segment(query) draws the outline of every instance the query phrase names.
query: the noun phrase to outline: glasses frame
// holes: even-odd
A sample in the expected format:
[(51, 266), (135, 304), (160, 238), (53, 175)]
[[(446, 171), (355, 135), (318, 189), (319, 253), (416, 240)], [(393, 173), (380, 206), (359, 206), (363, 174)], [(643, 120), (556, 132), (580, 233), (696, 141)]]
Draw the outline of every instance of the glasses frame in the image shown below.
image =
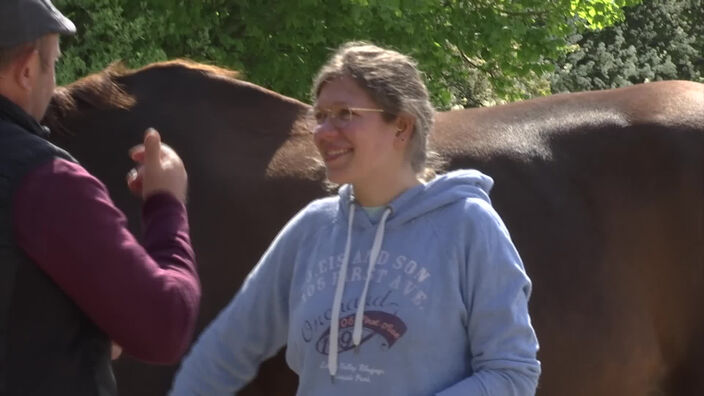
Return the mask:
[[(383, 113), (387, 111), (385, 109), (377, 108), (351, 107), (347, 105), (343, 105), (325, 110), (313, 108), (313, 114), (317, 127), (322, 126), (327, 120), (335, 127), (341, 129), (346, 127), (352, 119), (353, 112), (372, 112)], [(337, 116), (342, 108), (350, 112), (350, 119), (344, 120)], [(315, 115), (318, 112), (323, 112), (327, 115), (321, 123)], [(336, 112), (332, 110), (337, 110), (337, 115)]]

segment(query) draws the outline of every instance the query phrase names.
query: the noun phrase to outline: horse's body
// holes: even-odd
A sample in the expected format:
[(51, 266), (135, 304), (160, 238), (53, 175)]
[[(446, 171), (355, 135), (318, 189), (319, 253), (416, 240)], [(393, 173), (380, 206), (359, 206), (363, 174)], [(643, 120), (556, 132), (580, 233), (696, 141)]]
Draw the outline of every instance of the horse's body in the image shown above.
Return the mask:
[[(431, 145), (454, 167), (474, 167), (494, 177), (493, 203), (506, 222), (534, 284), (530, 310), (541, 345), (539, 357), (544, 365), (538, 395), (704, 395), (704, 313), (698, 306), (704, 294), (704, 85), (684, 82), (651, 83), (617, 90), (552, 96), (498, 107), (439, 113)], [(100, 74), (59, 90), (46, 120), (53, 129), (74, 132), (73, 136), (56, 135), (55, 141), (73, 153), (85, 167), (106, 183), (116, 203), (127, 212), (131, 225), (139, 224), (139, 203), (124, 187), (124, 173), (132, 166), (125, 152), (140, 141), (144, 128), (154, 125), (185, 160), (190, 180), (189, 210), (203, 287), (199, 329), (206, 325), (229, 300), (281, 226), (308, 201), (325, 194), (322, 171), (309, 134), (308, 105), (223, 75), (223, 71), (173, 63), (158, 65), (122, 75)], [(153, 368), (124, 359), (116, 364), (119, 386), (124, 395), (156, 395), (168, 389), (173, 368)], [(293, 395), (296, 381), (279, 357), (266, 363), (255, 381), (241, 395)], [(130, 97), (123, 96), (112, 83), (117, 82)]]

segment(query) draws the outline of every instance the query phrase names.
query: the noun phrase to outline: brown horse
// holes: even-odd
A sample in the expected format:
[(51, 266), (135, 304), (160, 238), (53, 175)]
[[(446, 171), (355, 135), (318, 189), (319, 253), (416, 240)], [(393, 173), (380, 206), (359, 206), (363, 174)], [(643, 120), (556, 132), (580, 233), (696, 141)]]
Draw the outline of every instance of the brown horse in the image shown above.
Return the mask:
[[(490, 108), (439, 113), (431, 146), (447, 159), (450, 168), (473, 167), (488, 173), (497, 181), (491, 199), (508, 226), (534, 284), (530, 313), (542, 346), (538, 356), (544, 365), (538, 395), (704, 395), (704, 312), (697, 307), (704, 294), (704, 85), (685, 82), (660, 82), (607, 91), (558, 95)], [(124, 173), (132, 166), (125, 151), (140, 141), (144, 128), (154, 125), (183, 157), (189, 171), (192, 236), (198, 255), (203, 288), (199, 331), (229, 300), (281, 226), (308, 201), (326, 194), (322, 170), (310, 138), (309, 106), (234, 78), (229, 71), (195, 64), (172, 62), (152, 65), (134, 72), (105, 71), (58, 90), (46, 119), (58, 144), (65, 147), (108, 186), (116, 203), (125, 210), (132, 225), (139, 224), (139, 202), (124, 187)], [(149, 367), (123, 357), (115, 366), (123, 395), (165, 394), (174, 368)], [(264, 364), (258, 376), (241, 395), (293, 395), (297, 381), (279, 356)]]

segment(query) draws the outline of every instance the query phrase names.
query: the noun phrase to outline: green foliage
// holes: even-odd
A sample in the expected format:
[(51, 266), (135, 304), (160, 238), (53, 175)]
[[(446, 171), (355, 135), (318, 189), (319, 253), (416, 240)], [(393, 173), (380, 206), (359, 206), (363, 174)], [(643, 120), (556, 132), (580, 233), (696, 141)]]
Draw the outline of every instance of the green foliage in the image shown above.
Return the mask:
[(57, 72), (57, 79), (61, 84), (101, 69), (114, 61), (122, 59), (130, 66), (137, 66), (154, 61), (166, 59), (166, 55), (155, 35), (149, 34), (156, 19), (152, 11), (145, 9), (143, 13), (136, 13), (133, 17), (129, 15), (130, 10), (124, 8), (123, 2), (118, 0), (67, 0), (56, 2), (79, 27), (79, 35), (62, 38), (62, 57)]
[(284, 94), (307, 101), (310, 84), (315, 73), (335, 47), (349, 40), (366, 40), (397, 49), (415, 57), (426, 75), (435, 105), (443, 109), (455, 105), (469, 106), (522, 98), (549, 93), (548, 87), (538, 78), (553, 67), (551, 61), (565, 53), (571, 43), (566, 39), (578, 31), (610, 25), (622, 18), (621, 7), (640, 0), (295, 0), (56, 0), (56, 5), (77, 23), (79, 35), (64, 40), (64, 58), (59, 67), (59, 82), (66, 83), (105, 67), (114, 60), (121, 59), (129, 66), (135, 67), (154, 61), (183, 57), (237, 69), (249, 80)]
[(625, 19), (623, 23), (595, 32), (588, 32), (574, 38), (578, 49), (559, 60), (557, 70), (552, 78), (552, 89), (557, 92), (613, 88), (655, 80), (680, 79), (704, 82), (704, 6), (701, 0), (647, 0), (640, 5), (625, 9)]

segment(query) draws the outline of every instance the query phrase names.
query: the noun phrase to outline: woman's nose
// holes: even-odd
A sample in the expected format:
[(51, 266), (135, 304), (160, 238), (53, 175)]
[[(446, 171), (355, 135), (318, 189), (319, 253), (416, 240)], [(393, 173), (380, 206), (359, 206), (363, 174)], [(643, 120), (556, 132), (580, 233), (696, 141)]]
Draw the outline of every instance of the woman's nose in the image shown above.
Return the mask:
[(326, 136), (331, 134), (337, 132), (337, 128), (334, 126), (331, 118), (327, 117), (322, 123), (317, 123), (313, 131), (315, 136)]

